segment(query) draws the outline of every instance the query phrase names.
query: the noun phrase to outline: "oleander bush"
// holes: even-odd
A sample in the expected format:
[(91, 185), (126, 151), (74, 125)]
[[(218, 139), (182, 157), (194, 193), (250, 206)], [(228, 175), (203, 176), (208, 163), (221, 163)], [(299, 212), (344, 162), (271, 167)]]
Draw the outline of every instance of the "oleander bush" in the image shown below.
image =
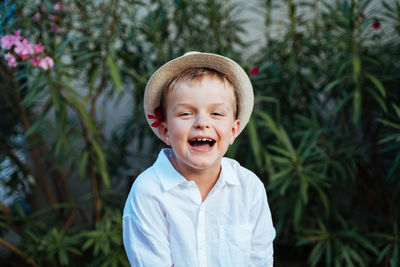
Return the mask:
[[(0, 179), (4, 190), (14, 201), (0, 202), (0, 244), (10, 252), (0, 260), (4, 266), (32, 265), (37, 266), (129, 266), (122, 244), (121, 216), (125, 198), (136, 175), (150, 164), (163, 144), (154, 140), (143, 113), (142, 98), (145, 85), (152, 72), (163, 63), (190, 50), (213, 52), (228, 56), (239, 62), (249, 72), (255, 91), (255, 109), (249, 124), (227, 153), (258, 174), (266, 186), (277, 234), (275, 245), (275, 266), (398, 266), (400, 262), (400, 28), (400, 4), (399, 0), (385, 1), (345, 0), (335, 1), (321, 0), (287, 1), (271, 0), (259, 1), (251, 12), (263, 14), (265, 23), (262, 33), (267, 42), (248, 58), (244, 57), (251, 42), (243, 38), (247, 23), (237, 18), (243, 6), (220, 0), (154, 0), (146, 1), (124, 0), (103, 0), (37, 1), (7, 0), (0, 4), (1, 57), (0, 66), (0, 115)], [(128, 98), (130, 116), (121, 116), (119, 123), (110, 130), (106, 107), (112, 102), (115, 108)]]
[[(123, 206), (133, 178), (142, 170), (161, 146), (161, 142), (153, 142), (147, 137), (150, 133), (142, 111), (142, 97), (145, 84), (156, 67), (188, 50), (204, 50), (229, 55), (235, 58), (239, 55), (233, 48), (240, 49), (245, 43), (237, 36), (244, 31), (242, 23), (233, 16), (239, 7), (219, 0), (201, 1), (135, 1), (131, 0), (73, 1), (2, 1), (1, 6), (1, 111), (0, 156), (2, 189), (15, 200), (10, 204), (0, 202), (0, 243), (12, 253), (0, 261), (8, 266), (21, 266), (30, 264), (36, 266), (129, 266), (123, 247), (121, 219)], [(117, 107), (123, 98), (130, 98), (130, 117), (120, 117), (121, 123), (105, 135), (107, 122), (103, 107), (112, 100)]]
[[(270, 203), (278, 234), (276, 245), (276, 262), (283, 266), (295, 263), (300, 266), (399, 266), (400, 241), (399, 237), (400, 215), (400, 96), (400, 45), (400, 1), (392, 2), (353, 1), (309, 1), (298, 4), (294, 1), (266, 1), (266, 28), (269, 29), (280, 22), (285, 29), (277, 39), (269, 30), (266, 45), (254, 58), (253, 81), (256, 97), (256, 106), (254, 115), (248, 126), (247, 137), (240, 140), (235, 155), (258, 173), (262, 177), (266, 177)], [(277, 5), (287, 10), (287, 18), (281, 22), (274, 21), (273, 12)], [(245, 147), (251, 147), (250, 153)]]

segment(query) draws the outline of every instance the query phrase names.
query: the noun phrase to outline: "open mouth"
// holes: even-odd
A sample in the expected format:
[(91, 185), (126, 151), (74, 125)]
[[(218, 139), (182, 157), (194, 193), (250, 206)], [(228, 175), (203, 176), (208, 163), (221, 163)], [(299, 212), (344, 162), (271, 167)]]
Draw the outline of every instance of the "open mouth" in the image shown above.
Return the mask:
[(211, 147), (215, 144), (216, 141), (212, 139), (206, 138), (195, 138), (190, 140), (189, 139), (189, 144), (193, 147), (202, 147), (206, 146)]

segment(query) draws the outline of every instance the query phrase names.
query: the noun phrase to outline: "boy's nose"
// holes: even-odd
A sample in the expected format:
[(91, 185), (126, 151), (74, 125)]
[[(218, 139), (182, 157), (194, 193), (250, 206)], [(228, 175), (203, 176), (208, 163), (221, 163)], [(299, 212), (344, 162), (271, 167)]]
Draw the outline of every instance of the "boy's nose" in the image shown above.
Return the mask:
[(208, 120), (207, 116), (203, 115), (198, 114), (197, 118), (195, 122), (194, 126), (196, 129), (209, 128), (210, 126), (209, 120)]

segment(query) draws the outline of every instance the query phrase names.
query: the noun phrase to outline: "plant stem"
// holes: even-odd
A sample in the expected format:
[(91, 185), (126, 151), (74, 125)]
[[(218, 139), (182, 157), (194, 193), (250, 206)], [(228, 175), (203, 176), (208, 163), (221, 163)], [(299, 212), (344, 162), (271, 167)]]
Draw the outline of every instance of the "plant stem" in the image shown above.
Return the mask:
[(72, 224), (75, 217), (75, 209), (73, 209), (65, 224), (63, 226), (61, 231), (60, 232), (61, 236), (62, 234), (63, 236), (66, 231)]
[[(38, 185), (42, 190), (52, 206), (55, 210), (59, 210), (55, 206), (56, 203), (55, 198), (50, 186), (49, 181), (48, 183), (46, 172), (44, 171), (44, 167), (40, 159), (41, 157), (39, 149), (38, 149), (35, 141), (38, 138), (36, 134), (33, 134), (27, 139), (30, 144), (32, 151), (33, 158), (39, 172), (41, 179), (37, 179)], [(15, 85), (16, 91), (16, 96), (18, 105), (19, 113), (25, 129), (26, 130), (30, 129), (30, 124), (25, 110), (21, 104), (21, 96), (19, 90)]]
[(25, 176), (30, 175), (32, 176), (37, 184), (41, 184), (39, 180), (30, 168), (23, 162), (21, 160), (14, 152), (10, 146), (5, 142), (1, 140), (0, 139), (0, 144), (1, 148), (5, 151), (7, 155), (20, 169), (25, 175)]
[(77, 108), (71, 103), (67, 100), (66, 100), (68, 105), (75, 110), (80, 122), (82, 126), (83, 134), (83, 138), (84, 138), (86, 142), (86, 146), (89, 154), (90, 178), (92, 186), (93, 204), (93, 225), (94, 227), (96, 221), (100, 219), (100, 212), (101, 208), (100, 203), (98, 197), (99, 188), (98, 187), (98, 179), (95, 170), (95, 161), (93, 160), (94, 156), (94, 152), (91, 148), (91, 144), (90, 139), (88, 126), (86, 125), (82, 116)]
[[(16, 247), (2, 238), (0, 238), (0, 244), (1, 244), (23, 258), (23, 259), (28, 260), (29, 257), (26, 254)], [(37, 267), (39, 267), (39, 265), (32, 259), (31, 258), (30, 263), (31, 265)]]

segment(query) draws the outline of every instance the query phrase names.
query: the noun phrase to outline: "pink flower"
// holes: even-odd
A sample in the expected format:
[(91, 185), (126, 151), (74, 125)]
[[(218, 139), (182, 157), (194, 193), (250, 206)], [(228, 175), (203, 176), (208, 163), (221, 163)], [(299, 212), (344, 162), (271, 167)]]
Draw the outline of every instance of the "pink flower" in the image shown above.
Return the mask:
[(53, 15), (49, 15), (48, 17), (51, 21), (55, 21), (57, 18), (57, 16)]
[(16, 67), (17, 65), (16, 57), (13, 55), (9, 53), (6, 53), (4, 57), (10, 67)]
[(3, 49), (11, 49), (11, 48), (14, 44), (14, 37), (10, 35), (5, 35), (1, 37), (1, 45)]
[(39, 54), (43, 52), (45, 48), (45, 46), (44, 46), (40, 43), (36, 44), (34, 46), (34, 53)]
[(38, 66), (43, 69), (46, 70), (53, 67), (54, 66), (54, 62), (52, 58), (48, 56), (44, 57), (46, 58), (41, 59)]
[(38, 12), (36, 12), (33, 17), (34, 20), (37, 21), (41, 18), (41, 14)]
[(377, 20), (375, 20), (372, 25), (372, 28), (376, 30), (379, 30), (381, 27), (381, 25), (379, 21)]
[(17, 45), (16, 44), (21, 38), (20, 31), (18, 30), (19, 31), (15, 31), (14, 35), (4, 35), (1, 39), (1, 44), (2, 48), (7, 49), (11, 49), (13, 45)]
[(363, 19), (365, 18), (365, 14), (362, 12), (361, 12), (358, 14), (358, 18), (362, 20)]
[(60, 11), (62, 8), (62, 4), (60, 3), (56, 3), (53, 8), (55, 11)]
[(13, 35), (15, 39), (16, 40), (20, 40), (21, 38), (20, 32), (22, 32), (20, 30), (16, 30), (15, 32), (14, 30), (14, 35)]
[(28, 59), (29, 57), (30, 59), (30, 55), (20, 55), (22, 60), (24, 61)]
[(254, 66), (250, 71), (251, 76), (255, 76), (259, 74), (259, 67), (258, 66)]
[(36, 67), (40, 65), (39, 64), (41, 60), (41, 58), (39, 57), (32, 57), (34, 58), (30, 58), (32, 59), (30, 60), (32, 64)]
[(16, 48), (15, 46), (14, 50), (17, 55), (22, 57), (26, 59), (26, 57), (34, 53), (34, 49), (32, 44), (30, 44), (27, 38), (25, 38), (21, 41), (17, 41), (15, 44)]
[(41, 11), (44, 12), (46, 12), (47, 8), (43, 5), (41, 7)]

